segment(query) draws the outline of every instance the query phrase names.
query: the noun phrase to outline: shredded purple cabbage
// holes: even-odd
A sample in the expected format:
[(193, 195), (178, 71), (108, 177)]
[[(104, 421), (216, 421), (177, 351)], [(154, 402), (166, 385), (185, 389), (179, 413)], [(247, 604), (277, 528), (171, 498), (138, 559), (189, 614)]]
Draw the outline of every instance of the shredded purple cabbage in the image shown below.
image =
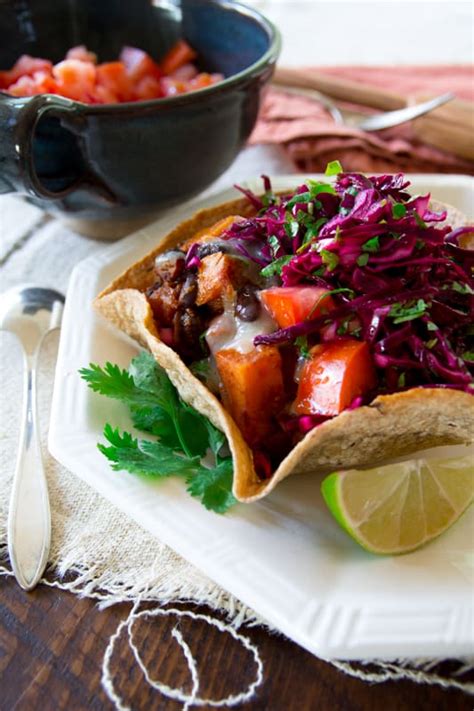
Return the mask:
[(429, 209), (430, 195), (412, 197), (407, 191), (410, 184), (402, 174), (369, 177), (356, 173), (340, 173), (334, 185), (309, 181), (290, 195), (274, 196), (268, 177), (264, 176), (264, 197), (240, 188), (257, 211), (257, 215), (232, 225), (223, 238), (233, 243), (234, 249), (261, 266), (264, 277), (269, 268), (283, 287), (310, 284), (330, 289), (349, 289), (351, 295), (339, 293), (333, 297), (336, 307), (329, 315), (320, 316), (255, 339), (255, 345), (293, 343), (297, 337), (306, 336), (311, 345), (327, 339), (328, 326), (333, 337), (357, 337), (369, 343), (379, 374), (379, 392), (390, 392), (410, 387), (448, 387), (473, 392), (474, 350), (474, 251), (466, 245), (466, 235), (474, 233), (474, 227), (464, 227), (453, 231), (444, 223), (446, 212), (436, 213)]

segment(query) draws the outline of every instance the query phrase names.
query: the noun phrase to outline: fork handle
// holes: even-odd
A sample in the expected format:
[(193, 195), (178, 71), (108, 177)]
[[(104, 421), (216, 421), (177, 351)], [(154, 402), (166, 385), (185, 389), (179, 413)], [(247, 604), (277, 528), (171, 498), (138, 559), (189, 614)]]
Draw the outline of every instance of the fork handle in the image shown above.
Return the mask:
[(312, 70), (308, 71), (295, 68), (277, 67), (272, 80), (273, 84), (292, 86), (316, 90), (336, 100), (349, 102), (382, 110), (389, 111), (404, 108), (407, 104), (406, 100), (400, 96), (362, 83), (321, 74)]
[(8, 520), (8, 546), (10, 559), (15, 577), (23, 589), (30, 590), (35, 587), (43, 572), (47, 562), (50, 547), (51, 531), (51, 520), (49, 500), (38, 435), (36, 386), (36, 355), (24, 355), (24, 373), (23, 414), (18, 455), (13, 481)]

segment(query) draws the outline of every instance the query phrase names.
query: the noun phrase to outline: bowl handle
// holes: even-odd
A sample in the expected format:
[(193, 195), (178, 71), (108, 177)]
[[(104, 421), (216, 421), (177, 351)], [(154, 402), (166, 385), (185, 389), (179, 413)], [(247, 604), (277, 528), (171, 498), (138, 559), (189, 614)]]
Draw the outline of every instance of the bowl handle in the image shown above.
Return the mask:
[(61, 96), (45, 94), (28, 97), (13, 97), (0, 92), (0, 125), (2, 129), (0, 136), (0, 193), (15, 192), (26, 192), (33, 196), (48, 200), (56, 200), (64, 197), (81, 186), (93, 189), (105, 202), (116, 202), (115, 198), (100, 181), (92, 181), (90, 176), (82, 176), (74, 183), (61, 191), (50, 191), (39, 179), (34, 166), (33, 143), (37, 123), (46, 113), (50, 113), (60, 119), (62, 125), (71, 130), (77, 135), (85, 125), (85, 118), (82, 114), (83, 108), (80, 104)]

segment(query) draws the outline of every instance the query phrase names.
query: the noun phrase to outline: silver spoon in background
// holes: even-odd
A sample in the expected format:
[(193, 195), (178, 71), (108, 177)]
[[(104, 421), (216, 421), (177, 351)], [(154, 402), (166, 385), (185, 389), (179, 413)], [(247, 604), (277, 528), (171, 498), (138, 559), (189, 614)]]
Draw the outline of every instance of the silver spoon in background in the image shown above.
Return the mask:
[(0, 329), (13, 333), (22, 344), (24, 355), (24, 379), (23, 412), (18, 455), (13, 481), (8, 520), (8, 549), (13, 571), (18, 582), (23, 589), (30, 590), (37, 584), (46, 566), (50, 547), (51, 531), (51, 521), (49, 499), (38, 434), (36, 385), (37, 356), (44, 336), (51, 330), (60, 326), (65, 296), (55, 290), (28, 285), (21, 285), (3, 293), (0, 298)]
[(367, 117), (361, 117), (349, 111), (346, 117), (331, 99), (315, 90), (278, 83), (275, 87), (288, 93), (313, 99), (322, 105), (332, 117), (336, 124), (350, 126), (368, 132), (376, 131), (396, 126), (405, 123), (428, 113), (454, 99), (455, 95), (450, 92), (425, 101), (392, 111), (387, 111)]

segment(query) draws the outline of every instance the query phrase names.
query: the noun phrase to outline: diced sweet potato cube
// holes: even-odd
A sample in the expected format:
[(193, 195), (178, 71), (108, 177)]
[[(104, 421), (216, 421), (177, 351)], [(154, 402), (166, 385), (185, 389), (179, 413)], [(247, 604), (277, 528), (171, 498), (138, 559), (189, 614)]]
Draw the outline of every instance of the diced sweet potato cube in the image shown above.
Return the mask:
[(242, 262), (232, 257), (221, 252), (217, 252), (203, 258), (198, 270), (198, 290), (196, 304), (200, 306), (216, 300), (223, 296), (226, 293), (232, 293), (233, 290), (240, 285), (242, 274)]
[(244, 218), (237, 215), (231, 215), (218, 221), (211, 226), (202, 229), (197, 232), (180, 247), (185, 251), (195, 242), (203, 243), (215, 240), (215, 238), (220, 236), (236, 222), (243, 220)]
[(260, 444), (272, 430), (274, 417), (282, 407), (284, 402), (284, 389), (281, 358), (278, 349), (273, 346), (260, 346), (247, 353), (241, 353), (234, 349), (223, 349), (216, 354), (216, 362), (222, 385), (222, 396), (224, 405), (231, 414), (249, 445)]

